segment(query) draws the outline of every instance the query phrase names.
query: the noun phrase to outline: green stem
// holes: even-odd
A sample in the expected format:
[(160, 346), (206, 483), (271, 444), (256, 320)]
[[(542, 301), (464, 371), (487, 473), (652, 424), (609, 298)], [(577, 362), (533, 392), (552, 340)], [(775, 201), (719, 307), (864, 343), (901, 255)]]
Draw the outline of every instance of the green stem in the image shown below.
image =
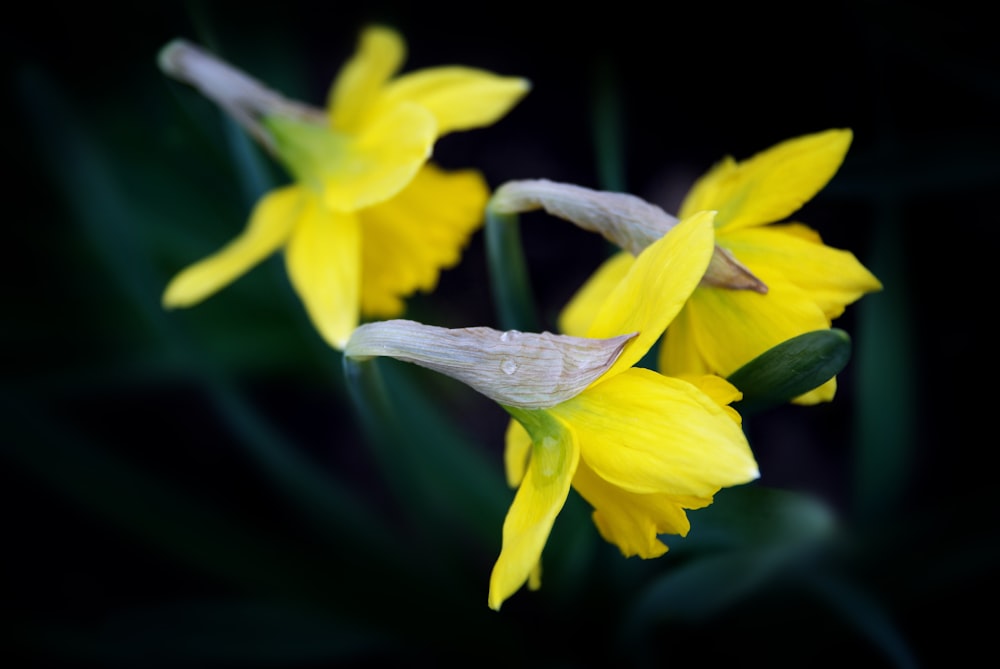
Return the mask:
[(379, 358), (358, 359), (344, 355), (343, 360), (344, 376), (348, 394), (360, 420), (363, 431), (367, 437), (366, 442), (371, 448), (381, 473), (385, 476), (388, 486), (412, 521), (419, 527), (428, 521), (429, 516), (421, 494), (421, 477), (424, 470), (410, 446), (415, 436), (404, 433), (403, 424), (382, 373)]
[(376, 451), (376, 455), (380, 462), (381, 468), (391, 480), (390, 484), (397, 489), (405, 485), (405, 477), (400, 475), (398, 459), (394, 459), (390, 452), (396, 436), (396, 421), (387, 389), (375, 358), (359, 360), (345, 355), (343, 359), (344, 376), (349, 397), (360, 419), (363, 428)]
[(485, 237), (487, 259), (493, 297), (496, 307), (499, 326), (504, 329), (513, 329), (529, 332), (536, 332), (540, 330), (520, 236), (519, 221), (517, 214), (500, 214), (487, 205), (486, 214)]
[(594, 125), (593, 130), (596, 163), (599, 185), (602, 190), (617, 192), (626, 192), (625, 162), (624, 158), (625, 148), (624, 127), (621, 94), (617, 86), (617, 80), (609, 59), (600, 60), (595, 78), (596, 84), (595, 88), (593, 116)]
[[(469, 537), (463, 529), (484, 524), (484, 517), (497, 522), (503, 510), (494, 510), (495, 503), (486, 505), (467, 490), (456, 490), (455, 481), (474, 478), (457, 479), (454, 471), (441, 466), (441, 454), (431, 441), (446, 439), (443, 435), (427, 429), (407, 413), (406, 401), (399, 398), (396, 376), (390, 374), (388, 384), (378, 358), (357, 359), (344, 355), (343, 362), (347, 391), (367, 437), (365, 442), (372, 450), (380, 472), (405, 518), (398, 536), (401, 544), (408, 544), (407, 555), (412, 564), (420, 566), (422, 581), (430, 587), (443, 587), (451, 594), (462, 592), (465, 586), (461, 580), (461, 555), (457, 552), (440, 550), (455, 539), (457, 516), (455, 505), (473, 516), (463, 527), (462, 536)], [(487, 528), (496, 531), (494, 525)]]

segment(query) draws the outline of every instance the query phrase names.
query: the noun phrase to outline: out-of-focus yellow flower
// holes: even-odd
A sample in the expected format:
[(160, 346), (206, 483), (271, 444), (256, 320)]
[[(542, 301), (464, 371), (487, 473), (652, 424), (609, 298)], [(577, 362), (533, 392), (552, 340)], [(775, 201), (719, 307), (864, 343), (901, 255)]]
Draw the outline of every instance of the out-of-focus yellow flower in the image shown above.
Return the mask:
[[(703, 209), (716, 210), (715, 227), (717, 258), (735, 259), (737, 268), (752, 279), (743, 289), (704, 279), (664, 334), (659, 356), (659, 370), (669, 375), (714, 374), (726, 376), (775, 345), (806, 332), (828, 328), (847, 306), (867, 293), (882, 290), (881, 282), (849, 252), (824, 245), (815, 231), (798, 222), (781, 223), (815, 195), (832, 178), (843, 161), (853, 136), (849, 129), (835, 129), (787, 140), (740, 163), (726, 157), (694, 184), (677, 214), (682, 218)], [(620, 252), (604, 263), (570, 302), (560, 317), (560, 330), (569, 334), (585, 331), (595, 307), (636, 261), (628, 252)], [(835, 378), (794, 400), (799, 404), (812, 404), (833, 399), (837, 383)]]
[(540, 585), (540, 557), (554, 522), (573, 486), (594, 508), (593, 518), (602, 536), (628, 556), (656, 557), (667, 551), (658, 534), (686, 534), (690, 527), (685, 510), (706, 507), (721, 488), (749, 482), (758, 476), (757, 466), (741, 427), (739, 415), (727, 405), (741, 396), (726, 380), (712, 375), (686, 381), (634, 366), (654, 344), (702, 278), (713, 253), (712, 212), (703, 212), (690, 216), (640, 253), (620, 282), (607, 294), (583, 338), (561, 335), (487, 331), (487, 327), (464, 332), (389, 320), (360, 326), (344, 351), (349, 358), (387, 355), (435, 369), (458, 378), (500, 403), (513, 417), (506, 434), (505, 461), (508, 481), (517, 491), (503, 526), (502, 549), (491, 575), (488, 603), (494, 610), (526, 583), (533, 589)]
[(331, 86), (325, 111), (285, 99), (250, 78), (188, 45), (172, 44), (161, 53), (161, 63), (167, 72), (200, 88), (253, 133), (289, 170), (296, 182), (267, 193), (258, 202), (243, 233), (218, 252), (184, 269), (169, 283), (162, 300), (168, 308), (194, 305), (227, 285), (275, 251), (284, 248), (289, 277), (316, 328), (329, 344), (341, 350), (361, 317), (391, 317), (403, 312), (403, 298), (418, 290), (433, 290), (440, 271), (457, 263), (466, 240), (481, 223), (489, 189), (479, 172), (468, 170), (447, 173), (428, 162), (435, 140), (447, 133), (490, 125), (507, 113), (530, 88), (526, 80), (459, 66), (433, 67), (394, 77), (405, 57), (405, 43), (397, 33), (381, 26), (364, 29), (356, 54), (343, 67)]

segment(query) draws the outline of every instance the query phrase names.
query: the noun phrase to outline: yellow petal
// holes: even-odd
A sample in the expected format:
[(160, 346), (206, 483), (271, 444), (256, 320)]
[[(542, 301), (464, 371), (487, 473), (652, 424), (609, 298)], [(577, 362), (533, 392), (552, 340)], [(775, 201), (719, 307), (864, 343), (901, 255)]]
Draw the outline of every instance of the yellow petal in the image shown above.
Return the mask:
[(542, 570), (540, 560), (532, 570), (530, 574), (529, 574), (527, 586), (530, 590), (535, 591), (541, 588), (541, 574)]
[(513, 488), (517, 487), (523, 479), (528, 465), (531, 451), (531, 437), (518, 421), (510, 419), (505, 435), (505, 445), (504, 458), (506, 478), (508, 485)]
[(742, 417), (730, 404), (743, 398), (743, 393), (724, 378), (716, 375), (705, 374), (703, 375), (685, 375), (680, 377), (694, 385), (714, 401), (738, 424), (742, 425)]
[(824, 245), (815, 232), (800, 224), (790, 224), (729, 231), (719, 234), (720, 243), (747, 263), (757, 266), (765, 266), (779, 271), (790, 281), (807, 293), (830, 319), (840, 316), (846, 307), (867, 293), (881, 290), (882, 286), (876, 277), (860, 263), (852, 253)]
[(799, 334), (829, 327), (830, 321), (812, 298), (777, 271), (748, 263), (748, 267), (770, 287), (768, 293), (763, 295), (750, 291), (736, 291), (704, 286), (697, 288), (685, 306), (668, 328), (660, 347), (659, 368), (662, 373), (672, 376), (696, 374), (716, 374), (726, 377), (743, 365), (772, 347)]
[(565, 503), (579, 459), (579, 449), (572, 430), (541, 411), (529, 412), (538, 416), (544, 425), (528, 426), (528, 430), (534, 430), (532, 455), (526, 474), (518, 489), (504, 522), (502, 550), (491, 573), (488, 604), (495, 611), (537, 572), (542, 552), (556, 517)]
[(432, 153), (436, 122), (429, 110), (411, 103), (403, 103), (366, 117), (357, 134), (338, 141), (335, 150), (324, 154), (323, 159), (316, 162), (325, 203), (328, 208), (339, 211), (352, 211), (382, 202), (394, 196), (407, 186)]
[(601, 306), (610, 294), (626, 275), (636, 259), (629, 252), (618, 252), (605, 261), (574, 295), (559, 315), (558, 324), (560, 332), (574, 336), (585, 336)]
[(826, 402), (832, 401), (835, 395), (837, 386), (836, 376), (815, 389), (797, 397), (792, 400), (793, 404), (808, 406)]
[(593, 519), (602, 537), (607, 541), (616, 545), (625, 557), (638, 556), (644, 559), (658, 557), (667, 551), (667, 546), (657, 537), (661, 534), (672, 534), (686, 536), (691, 526), (684, 510), (701, 508), (710, 504), (713, 498), (663, 494), (637, 494), (628, 492), (607, 482), (591, 470), (582, 458), (573, 481), (574, 487), (594, 509)]
[(419, 170), (409, 185), (392, 199), (359, 212), (363, 229), (362, 252), (362, 312), (369, 316), (388, 318), (398, 316), (404, 309), (403, 298), (417, 291), (432, 291), (436, 286), (440, 272), (457, 264), (472, 233), (482, 224), (484, 209), (489, 196), (489, 189), (481, 175), (470, 170), (447, 173), (428, 164)]
[(342, 68), (330, 88), (327, 106), (333, 128), (346, 132), (354, 132), (377, 99), (384, 85), (400, 67), (405, 57), (405, 43), (399, 34), (385, 27), (371, 26), (362, 31), (356, 53)]
[(628, 344), (615, 364), (597, 383), (632, 366), (639, 361), (656, 341), (681, 308), (701, 279), (713, 253), (714, 239), (712, 224), (713, 212), (699, 212), (681, 221), (666, 234), (640, 253), (624, 278), (608, 295), (586, 333), (586, 337), (603, 338), (637, 332), (638, 336)]
[(720, 406), (690, 383), (641, 368), (632, 368), (612, 378), (601, 381), (576, 397), (548, 410), (575, 430), (580, 445), (581, 457), (604, 481), (633, 493), (710, 497), (722, 487), (745, 483), (758, 477), (757, 466), (742, 430)]
[(318, 198), (310, 198), (300, 221), (289, 242), (286, 255), (287, 266), (292, 283), (303, 302), (313, 324), (328, 343), (338, 350), (342, 350), (359, 319), (361, 245), (359, 222), (354, 214), (333, 212), (323, 207)]
[(687, 195), (680, 209), (680, 217), (705, 209), (717, 210), (716, 226), (721, 231), (782, 221), (796, 211), (828, 183), (842, 164), (852, 139), (852, 132), (848, 129), (833, 129), (787, 140), (738, 163), (727, 157), (697, 181)]
[(453, 132), (491, 125), (505, 115), (530, 90), (530, 82), (521, 78), (500, 76), (484, 70), (457, 66), (448, 66), (424, 69), (400, 76), (387, 85), (381, 102), (392, 104), (405, 101), (417, 103), (431, 111), (437, 120), (438, 136)]
[(304, 193), (298, 186), (290, 186), (269, 192), (257, 203), (242, 234), (214, 254), (186, 268), (172, 279), (165, 291), (163, 301), (164, 307), (185, 307), (199, 302), (233, 281), (286, 243), (299, 216)]

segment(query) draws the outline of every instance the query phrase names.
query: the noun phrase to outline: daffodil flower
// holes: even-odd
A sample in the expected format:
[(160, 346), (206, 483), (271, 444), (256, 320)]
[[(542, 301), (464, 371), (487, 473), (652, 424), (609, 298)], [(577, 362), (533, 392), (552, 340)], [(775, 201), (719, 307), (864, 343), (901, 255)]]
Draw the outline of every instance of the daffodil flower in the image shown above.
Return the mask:
[(405, 43), (397, 33), (381, 26), (364, 29), (356, 54), (345, 64), (331, 86), (325, 111), (290, 100), (183, 40), (170, 43), (160, 54), (160, 65), (167, 73), (194, 86), (213, 99), (281, 161), (295, 180), (264, 195), (254, 207), (245, 231), (218, 252), (182, 270), (168, 285), (162, 300), (167, 307), (186, 307), (204, 300), (279, 249), (284, 249), (289, 277), (316, 328), (329, 344), (340, 350), (362, 317), (392, 317), (404, 311), (404, 298), (418, 290), (433, 290), (441, 270), (457, 264), (463, 244), (480, 224), (489, 189), (480, 173), (470, 170), (446, 172), (428, 162), (436, 139), (448, 133), (490, 125), (503, 116), (530, 88), (526, 80), (459, 66), (433, 67), (394, 77), (405, 57)]
[[(740, 163), (726, 157), (694, 184), (677, 214), (682, 218), (702, 209), (715, 210), (716, 252), (711, 269), (666, 331), (659, 353), (659, 370), (672, 375), (716, 373), (725, 377), (770, 348), (799, 334), (829, 328), (849, 305), (867, 293), (882, 290), (881, 282), (849, 252), (825, 245), (817, 232), (798, 222), (783, 222), (826, 185), (842, 164), (853, 136), (849, 129), (834, 129), (785, 141)], [(605, 235), (626, 249), (608, 259), (578, 292), (559, 316), (560, 331), (570, 334), (586, 331), (594, 309), (635, 262), (635, 232), (631, 250), (624, 236), (610, 231)], [(836, 387), (836, 377), (793, 401), (802, 405), (832, 400)], [(648, 238), (651, 227), (648, 215), (641, 228)], [(659, 229), (669, 228), (673, 221), (660, 221)]]
[(592, 505), (594, 521), (601, 535), (628, 556), (657, 557), (668, 551), (659, 534), (687, 534), (690, 525), (685, 510), (705, 507), (721, 488), (746, 483), (758, 477), (758, 470), (736, 412), (727, 405), (741, 396), (738, 391), (721, 377), (706, 376), (695, 380), (675, 379), (635, 365), (657, 340), (700, 281), (713, 255), (712, 212), (699, 212), (684, 220), (640, 253), (628, 271), (600, 305), (584, 336), (505, 332), (482, 328), (451, 330), (402, 321), (386, 321), (359, 326), (344, 352), (349, 360), (384, 355), (422, 365), (457, 378), (501, 404), (513, 418), (506, 433), (505, 459), (508, 482), (517, 490), (503, 526), (501, 551), (491, 574), (488, 603), (495, 611), (526, 582), (532, 589), (540, 586), (540, 559), (550, 531), (572, 487)]

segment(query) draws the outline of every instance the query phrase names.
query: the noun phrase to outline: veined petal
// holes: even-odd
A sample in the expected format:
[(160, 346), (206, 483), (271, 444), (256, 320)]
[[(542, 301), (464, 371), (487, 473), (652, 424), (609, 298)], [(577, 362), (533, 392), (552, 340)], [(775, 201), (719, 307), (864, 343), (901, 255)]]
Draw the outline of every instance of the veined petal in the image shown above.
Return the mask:
[(682, 307), (703, 276), (713, 252), (714, 240), (712, 221), (714, 212), (699, 212), (681, 221), (661, 238), (640, 253), (626, 275), (608, 295), (585, 335), (591, 338), (605, 338), (636, 331), (639, 335), (630, 342), (612, 368), (598, 382), (631, 367), (642, 358)]
[(414, 102), (430, 110), (437, 121), (437, 132), (439, 137), (447, 133), (491, 125), (505, 115), (530, 89), (530, 83), (524, 78), (500, 76), (484, 70), (458, 66), (428, 68), (403, 75), (386, 84), (380, 103), (395, 104), (402, 101)]
[(349, 132), (356, 130), (378, 97), (384, 85), (400, 67), (405, 58), (406, 46), (401, 36), (393, 30), (378, 26), (371, 26), (362, 31), (356, 53), (341, 69), (330, 88), (327, 107), (332, 127), (340, 131)]
[(542, 209), (551, 215), (573, 223), (583, 230), (597, 233), (623, 249), (635, 255), (659, 239), (679, 221), (661, 208), (631, 194), (607, 191), (599, 191), (567, 183), (556, 182), (545, 179), (530, 179), (504, 182), (494, 193), (489, 206), (491, 210), (501, 214), (522, 213)]
[(330, 211), (324, 207), (317, 197), (308, 198), (302, 217), (289, 242), (286, 254), (287, 266), (292, 283), (303, 302), (314, 325), (327, 342), (338, 350), (342, 350), (359, 320), (361, 244), (359, 222), (355, 214)]
[(720, 232), (781, 221), (796, 211), (828, 183), (842, 164), (852, 139), (852, 132), (848, 129), (833, 129), (787, 140), (738, 163), (728, 156), (717, 164), (695, 183), (682, 204), (679, 214), (682, 218), (694, 212), (709, 209), (717, 211), (716, 226)]
[(852, 253), (824, 245), (818, 234), (802, 224), (789, 224), (762, 227), (725, 232), (724, 243), (727, 248), (752, 265), (769, 267), (779, 271), (790, 281), (807, 293), (830, 319), (840, 316), (846, 307), (867, 293), (881, 290), (882, 286), (878, 279), (858, 261)]
[(165, 291), (163, 301), (164, 307), (186, 307), (197, 303), (229, 284), (286, 243), (296, 222), (301, 215), (304, 192), (299, 186), (288, 186), (269, 192), (258, 201), (242, 234), (214, 254), (186, 268), (172, 279)]
[(593, 519), (602, 537), (607, 541), (616, 545), (625, 557), (638, 556), (645, 559), (658, 557), (667, 551), (667, 547), (657, 536), (661, 534), (672, 534), (686, 536), (691, 526), (684, 509), (696, 509), (710, 505), (713, 498), (664, 494), (634, 494), (613, 485), (599, 476), (581, 459), (573, 483), (574, 487), (594, 509)]
[(685, 380), (663, 376), (648, 369), (633, 368), (592, 386), (581, 395), (548, 410), (576, 430), (583, 460), (605, 481), (632, 493), (710, 497), (722, 487), (745, 483), (758, 477), (757, 466), (741, 428), (716, 402)]
[(531, 437), (522, 425), (516, 419), (510, 419), (505, 435), (505, 445), (504, 458), (506, 478), (508, 485), (513, 488), (520, 484), (526, 472), (531, 452)]
[(609, 339), (589, 339), (549, 333), (522, 333), (514, 330), (503, 332), (486, 327), (451, 329), (428, 325), (404, 319), (391, 319), (362, 324), (353, 331), (344, 351), (345, 356), (357, 359), (379, 356), (390, 357), (432, 369), (462, 382), (507, 408), (536, 409), (551, 407), (582, 392), (611, 367), (632, 335), (624, 335)]
[(615, 254), (605, 261), (573, 296), (559, 315), (558, 324), (560, 332), (574, 336), (585, 336), (601, 307), (615, 288), (623, 279), (633, 265), (635, 258), (631, 253), (622, 251)]
[(568, 495), (579, 458), (579, 448), (573, 430), (543, 411), (518, 412), (519, 416), (531, 415), (533, 424), (525, 426), (532, 434), (533, 448), (527, 471), (504, 521), (502, 550), (491, 573), (488, 603), (491, 609), (499, 610), (503, 602), (513, 594), (535, 573), (537, 578), (540, 558), (554, 522)]
[(397, 317), (404, 309), (403, 298), (418, 290), (430, 291), (435, 288), (440, 272), (457, 264), (472, 233), (482, 224), (484, 210), (490, 190), (479, 172), (469, 170), (447, 173), (428, 163), (418, 171), (409, 185), (391, 199), (358, 212), (362, 222), (362, 284), (361, 307), (364, 314), (381, 318)]
[(725, 377), (773, 346), (801, 333), (830, 327), (830, 321), (809, 294), (797, 287), (779, 272), (767, 267), (747, 264), (768, 285), (769, 291), (765, 296), (751, 291), (735, 291), (705, 286), (698, 287), (666, 332), (659, 351), (659, 368), (662, 373), (672, 376), (711, 373)]
[(367, 116), (357, 135), (350, 136), (334, 154), (329, 155), (319, 166), (324, 202), (328, 208), (338, 211), (353, 211), (385, 201), (406, 187), (431, 154), (435, 135), (436, 123), (432, 114), (423, 107), (410, 103), (401, 103), (374, 115)]

